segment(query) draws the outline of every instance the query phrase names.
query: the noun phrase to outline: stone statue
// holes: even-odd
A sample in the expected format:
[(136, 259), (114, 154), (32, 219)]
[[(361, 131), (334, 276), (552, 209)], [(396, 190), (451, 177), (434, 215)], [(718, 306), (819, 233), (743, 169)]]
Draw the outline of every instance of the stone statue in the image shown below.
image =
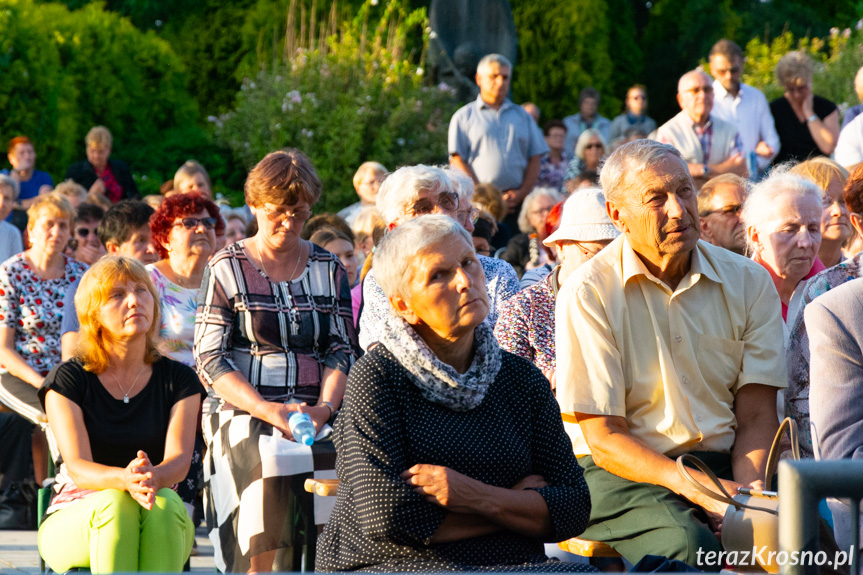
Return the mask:
[(515, 64), (517, 51), (517, 39), (514, 21), (508, 0), (432, 0), (429, 15), (431, 29), (428, 62), (431, 72), (430, 76), (435, 83), (443, 82), (453, 88), (459, 101), (467, 102), (476, 98), (479, 92), (475, 79), (477, 64), (482, 57), (491, 53), (501, 54)]

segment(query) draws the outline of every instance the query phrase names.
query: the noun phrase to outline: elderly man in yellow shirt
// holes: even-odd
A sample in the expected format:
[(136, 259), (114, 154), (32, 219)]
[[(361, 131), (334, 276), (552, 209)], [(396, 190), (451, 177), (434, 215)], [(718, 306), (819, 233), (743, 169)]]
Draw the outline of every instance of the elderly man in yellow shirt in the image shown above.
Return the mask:
[(624, 144), (608, 160), (600, 173), (608, 214), (623, 234), (565, 281), (556, 308), (558, 380), (557, 397), (569, 435), (592, 494), (591, 524), (581, 537), (606, 542), (634, 564), (646, 554), (662, 555), (713, 571), (724, 567), (707, 563), (708, 552), (721, 550), (716, 536), (727, 505), (701, 495), (679, 476), (674, 459), (685, 452), (699, 455), (721, 478), (731, 493), (739, 486), (759, 486), (772, 439), (777, 430), (776, 391), (786, 386), (780, 301), (767, 272), (750, 260), (700, 240), (696, 190), (686, 164), (677, 149), (648, 139)]

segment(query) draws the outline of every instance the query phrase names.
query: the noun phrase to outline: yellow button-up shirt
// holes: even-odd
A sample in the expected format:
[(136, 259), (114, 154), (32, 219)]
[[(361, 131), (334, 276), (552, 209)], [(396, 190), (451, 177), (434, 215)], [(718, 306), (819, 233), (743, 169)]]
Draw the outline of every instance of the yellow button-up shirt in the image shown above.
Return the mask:
[(787, 384), (780, 300), (766, 270), (750, 260), (700, 240), (692, 253), (690, 270), (674, 290), (650, 273), (622, 235), (567, 279), (556, 301), (557, 397), (576, 456), (591, 454), (580, 429), (567, 414), (582, 413), (625, 417), (631, 433), (658, 452), (670, 456), (696, 450), (729, 453), (733, 445), (737, 425), (733, 409), (736, 392), (749, 382), (784, 388)]

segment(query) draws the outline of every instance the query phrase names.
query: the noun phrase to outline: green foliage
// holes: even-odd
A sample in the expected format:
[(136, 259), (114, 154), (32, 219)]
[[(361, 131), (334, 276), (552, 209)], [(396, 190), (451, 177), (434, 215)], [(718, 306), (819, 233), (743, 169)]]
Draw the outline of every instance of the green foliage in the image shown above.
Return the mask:
[[(129, 161), (135, 173), (150, 174), (160, 182), (177, 168), (176, 158), (169, 164), (157, 161), (164, 139), (179, 133), (196, 148), (208, 141), (206, 133), (196, 125), (197, 107), (187, 91), (185, 69), (169, 45), (154, 34), (137, 30), (129, 21), (92, 3), (72, 12), (60, 4), (36, 4), (29, 0), (7, 0), (5, 10), (0, 13), (0, 71), (0, 105), (5, 112), (0, 118), (0, 142), (24, 133), (33, 139), (40, 155), (39, 167), (50, 172), (56, 180), (62, 179), (67, 165), (84, 158), (84, 136), (93, 125), (103, 124), (113, 132), (115, 156)], [(175, 151), (185, 150), (183, 156), (192, 154), (193, 147), (179, 145)]]
[(787, 32), (767, 44), (756, 38), (750, 41), (746, 47), (746, 59), (744, 73), (742, 80), (763, 90), (769, 101), (783, 95), (785, 89), (778, 84), (775, 75), (776, 64), (785, 53), (792, 50), (800, 50), (806, 52), (812, 59), (814, 64), (813, 83), (813, 92), (834, 102), (843, 109), (859, 103), (854, 88), (854, 77), (863, 64), (863, 32), (846, 29), (841, 32), (835, 27), (827, 38), (805, 38), (795, 39), (791, 32)]
[[(301, 37), (297, 31), (300, 26), (290, 27), (283, 41), (285, 59), (280, 65), (260, 72), (251, 80), (244, 81), (234, 111), (213, 119), (220, 140), (230, 147), (246, 167), (250, 167), (270, 151), (284, 147), (297, 147), (309, 155), (324, 185), (321, 209), (336, 210), (356, 200), (351, 183), (356, 168), (365, 160), (376, 160), (393, 169), (404, 163), (442, 163), (446, 161), (446, 136), (449, 120), (456, 107), (448, 88), (423, 86), (421, 54), (407, 54), (408, 38), (419, 30), (425, 47), (427, 40), (427, 21), (424, 10), (408, 12), (400, 1), (390, 1), (386, 7), (373, 8), (370, 1), (365, 3), (356, 18), (338, 28), (334, 21), (325, 22), (324, 33), (311, 45), (308, 35)], [(378, 20), (376, 26), (371, 19), (373, 12)]]
[(513, 95), (516, 102), (532, 101), (538, 104), (545, 118), (560, 118), (578, 111), (578, 94), (584, 87), (593, 86), (603, 95), (601, 110), (616, 115), (620, 108), (621, 100), (613, 76), (614, 67), (610, 54), (610, 29), (605, 0), (549, 0), (542, 2), (527, 0), (517, 0), (512, 2), (512, 10), (519, 37), (519, 52), (513, 77)]
[(645, 63), (644, 75), (650, 99), (650, 113), (660, 124), (680, 111), (676, 98), (678, 79), (687, 71), (696, 67), (701, 59), (705, 57), (714, 43), (721, 38), (735, 38), (741, 25), (741, 21), (730, 0), (659, 0), (654, 3), (643, 41)]

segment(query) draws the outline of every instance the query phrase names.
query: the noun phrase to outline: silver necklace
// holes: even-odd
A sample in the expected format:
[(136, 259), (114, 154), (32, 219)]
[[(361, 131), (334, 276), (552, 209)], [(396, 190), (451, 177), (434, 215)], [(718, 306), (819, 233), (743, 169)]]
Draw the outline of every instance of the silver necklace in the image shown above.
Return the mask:
[(123, 403), (128, 404), (129, 402), (129, 395), (134, 389), (137, 383), (138, 379), (143, 372), (146, 367), (146, 363), (138, 373), (132, 385), (128, 391), (124, 390), (120, 385), (118, 380), (113, 373), (109, 374), (114, 380), (117, 386), (124, 395), (123, 400), (122, 398)]
[[(289, 315), (291, 323), (292, 333), (296, 334), (299, 330), (299, 313), (294, 304), (290, 291), (290, 286), (285, 290), (285, 296), (288, 301), (289, 311)], [(256, 238), (256, 244), (258, 255), (262, 270), (267, 277), (270, 277), (265, 266), (260, 245), (260, 238)], [(299, 247), (297, 260), (294, 269), (289, 277), (288, 282), (292, 280), (298, 268), (301, 258), (303, 250), (303, 244), (301, 243), (297, 246)]]

